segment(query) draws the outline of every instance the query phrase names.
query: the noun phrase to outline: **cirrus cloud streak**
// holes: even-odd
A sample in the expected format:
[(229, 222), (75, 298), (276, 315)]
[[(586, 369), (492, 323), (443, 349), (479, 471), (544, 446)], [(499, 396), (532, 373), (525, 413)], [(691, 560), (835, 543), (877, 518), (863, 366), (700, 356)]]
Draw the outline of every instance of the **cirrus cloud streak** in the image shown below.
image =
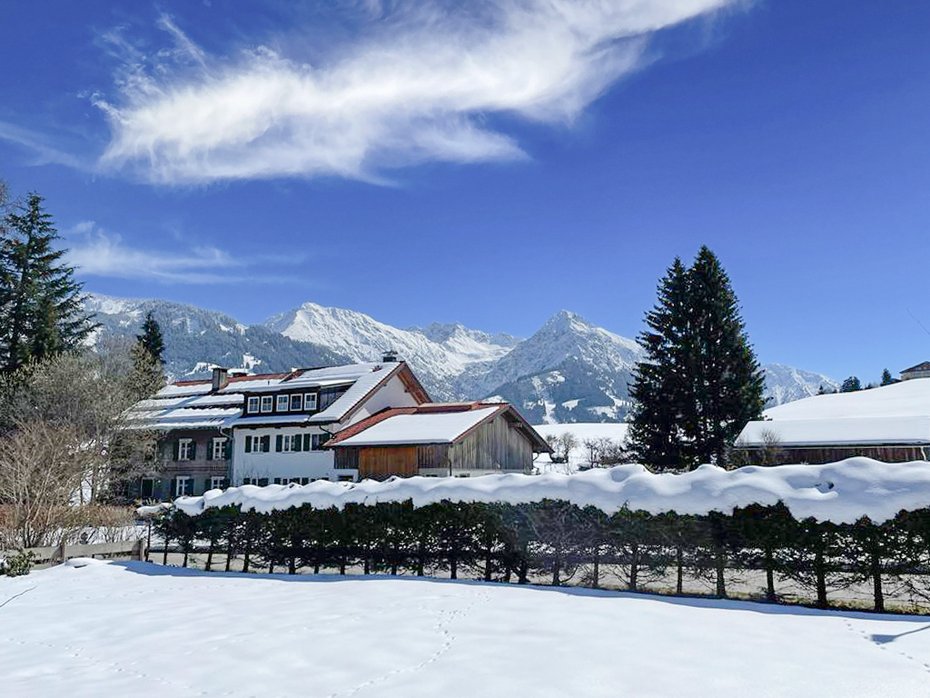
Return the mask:
[(396, 4), (368, 16), (349, 41), (336, 44), (312, 60), (262, 46), (228, 55), (209, 55), (168, 16), (158, 22), (174, 43), (174, 48), (123, 66), (114, 95), (95, 99), (110, 123), (111, 139), (100, 163), (105, 167), (134, 169), (146, 179), (164, 184), (189, 184), (252, 178), (331, 176), (376, 181), (389, 169), (430, 161), (463, 163), (520, 159), (526, 155), (513, 135), (488, 124), (489, 118), (504, 116), (557, 125), (569, 124), (614, 82), (642, 66), (647, 42), (653, 33), (732, 4), (733, 0), (520, 0), (468, 3), (466, 10), (437, 1)]

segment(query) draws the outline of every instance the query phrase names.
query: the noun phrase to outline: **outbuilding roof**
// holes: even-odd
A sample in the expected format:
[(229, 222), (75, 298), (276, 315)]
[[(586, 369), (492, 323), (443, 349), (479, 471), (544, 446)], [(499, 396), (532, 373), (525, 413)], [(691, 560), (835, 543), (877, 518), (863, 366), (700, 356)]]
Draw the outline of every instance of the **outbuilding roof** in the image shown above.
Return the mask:
[(930, 444), (930, 378), (918, 378), (888, 385), (854, 392), (818, 395), (774, 407), (764, 411), (765, 420), (750, 422), (742, 431), (737, 441), (740, 446), (755, 447), (764, 446), (774, 438), (780, 446), (905, 445)]
[(533, 450), (537, 452), (550, 451), (545, 441), (508, 403), (476, 403), (426, 403), (417, 407), (386, 409), (339, 432), (326, 446), (335, 448), (346, 447), (445, 444), (456, 443), (465, 437), (475, 428), (499, 415), (504, 414), (516, 428), (522, 430), (533, 444)]

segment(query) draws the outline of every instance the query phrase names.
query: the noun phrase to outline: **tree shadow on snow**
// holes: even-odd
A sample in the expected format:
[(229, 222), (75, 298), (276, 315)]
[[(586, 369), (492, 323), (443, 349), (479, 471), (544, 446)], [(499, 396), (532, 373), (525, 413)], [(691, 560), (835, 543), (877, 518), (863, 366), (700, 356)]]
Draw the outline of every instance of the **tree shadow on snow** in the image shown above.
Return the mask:
[(897, 634), (872, 634), (870, 637), (871, 641), (877, 644), (886, 644), (891, 643), (900, 638), (909, 635), (914, 634), (928, 630), (930, 630), (930, 625), (925, 625), (925, 626), (907, 631)]
[[(399, 584), (420, 583), (517, 590), (571, 596), (660, 603), (695, 608), (707, 608), (749, 612), (770, 615), (829, 616), (851, 619), (913, 622), (918, 621), (927, 622), (927, 615), (886, 614), (842, 609), (819, 609), (798, 605), (778, 604), (761, 601), (749, 601), (690, 596), (673, 596), (644, 592), (618, 591), (564, 586), (560, 587), (460, 579), (456, 580), (424, 576), (373, 574), (369, 575), (307, 574), (292, 575), (280, 573), (204, 571), (198, 569), (159, 565), (153, 562), (111, 561), (110, 565), (131, 573), (152, 576), (222, 579), (226, 578), (294, 583), (363, 583), (388, 581)], [(872, 635), (870, 639), (878, 644), (889, 643), (902, 636), (930, 629), (928, 625), (896, 635)]]

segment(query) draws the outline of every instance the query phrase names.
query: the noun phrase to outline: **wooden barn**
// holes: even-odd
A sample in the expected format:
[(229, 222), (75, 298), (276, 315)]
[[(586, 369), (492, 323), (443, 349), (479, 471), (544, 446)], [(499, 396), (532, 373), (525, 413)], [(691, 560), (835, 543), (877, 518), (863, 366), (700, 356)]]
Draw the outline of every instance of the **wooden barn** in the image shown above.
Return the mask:
[(531, 470), (536, 454), (550, 452), (548, 444), (509, 403), (428, 403), (414, 407), (386, 409), (339, 432), (326, 446), (334, 450), (337, 468), (357, 469), (359, 478), (383, 479), (393, 476), (468, 476), (507, 472), (527, 473)]

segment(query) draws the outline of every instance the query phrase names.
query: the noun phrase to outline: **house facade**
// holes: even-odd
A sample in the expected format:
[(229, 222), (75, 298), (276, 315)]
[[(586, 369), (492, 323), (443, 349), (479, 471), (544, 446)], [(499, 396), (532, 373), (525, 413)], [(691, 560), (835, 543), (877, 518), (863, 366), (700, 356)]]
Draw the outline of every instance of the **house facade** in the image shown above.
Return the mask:
[(143, 499), (165, 499), (185, 495), (197, 495), (213, 488), (244, 484), (307, 483), (315, 479), (356, 480), (357, 470), (336, 467), (334, 452), (322, 448), (335, 432), (386, 408), (414, 406), (429, 401), (428, 395), (404, 361), (391, 360), (374, 363), (296, 370), (284, 373), (256, 375), (216, 368), (211, 379), (180, 381), (164, 387), (155, 396), (136, 405), (130, 415), (133, 427), (155, 432), (158, 442), (156, 462), (137, 484), (132, 494)]
[(925, 361), (901, 371), (900, 376), (901, 380), (908, 380), (920, 378), (930, 378), (930, 361)]
[(165, 387), (151, 399), (140, 402), (131, 413), (135, 427), (156, 432), (159, 440), (157, 464), (140, 480), (136, 494), (143, 499), (168, 499), (232, 485), (306, 484), (319, 479), (352, 481), (393, 476), (467, 476), (506, 472), (530, 472), (536, 454), (550, 451), (544, 439), (510, 405), (502, 403), (433, 403), (407, 364), (387, 355), (382, 362), (295, 370), (286, 373), (251, 375), (215, 368), (211, 380), (180, 381)]
[(166, 386), (154, 396), (137, 404), (129, 415), (134, 427), (149, 430), (157, 435), (156, 460), (135, 485), (130, 494), (145, 500), (152, 499), (164, 500), (172, 497), (199, 493), (228, 484), (232, 453), (231, 433), (228, 426), (241, 412), (242, 395), (231, 392), (219, 394), (220, 382), (226, 375), (215, 374), (212, 380), (182, 381)]
[(333, 451), (323, 448), (333, 435), (379, 411), (389, 408), (412, 407), (428, 401), (429, 397), (406, 363), (395, 361), (314, 369), (292, 373), (285, 377), (266, 380), (264, 376), (255, 376), (229, 388), (243, 394), (242, 414), (231, 423), (233, 438), (231, 481), (235, 484), (306, 484), (314, 479), (353, 480), (358, 479), (358, 469), (342, 467), (336, 461)]

